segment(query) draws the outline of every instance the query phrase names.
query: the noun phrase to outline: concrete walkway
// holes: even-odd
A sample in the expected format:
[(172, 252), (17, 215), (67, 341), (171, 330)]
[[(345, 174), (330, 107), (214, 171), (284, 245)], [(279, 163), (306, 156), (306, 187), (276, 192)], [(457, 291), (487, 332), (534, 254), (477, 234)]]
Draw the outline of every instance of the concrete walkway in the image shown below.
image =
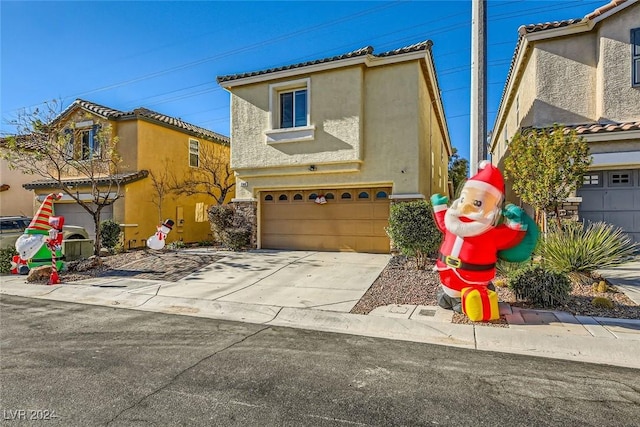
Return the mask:
[[(490, 351), (504, 352), (630, 367), (640, 369), (640, 321), (636, 320), (573, 316), (564, 312), (519, 309), (503, 304), (500, 309), (509, 323), (505, 328), (476, 324), (451, 324), (452, 312), (431, 306), (394, 305), (377, 308), (369, 316), (348, 313), (387, 265), (390, 255), (289, 251), (254, 251), (239, 253), (225, 252), (223, 258), (177, 282), (152, 281), (118, 277), (100, 278), (54, 286), (25, 284), (25, 276), (0, 276), (0, 294), (193, 316), (411, 341)], [(625, 266), (621, 273), (628, 274), (629, 287), (640, 286), (639, 278), (640, 265)]]

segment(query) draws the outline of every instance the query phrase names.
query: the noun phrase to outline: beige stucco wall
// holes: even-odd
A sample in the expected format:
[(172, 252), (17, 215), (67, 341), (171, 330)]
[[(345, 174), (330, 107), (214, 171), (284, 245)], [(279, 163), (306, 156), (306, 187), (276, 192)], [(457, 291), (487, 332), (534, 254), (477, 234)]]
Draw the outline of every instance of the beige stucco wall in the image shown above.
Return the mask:
[(596, 94), (596, 68), (597, 64), (596, 51), (597, 38), (595, 32), (567, 37), (536, 42), (534, 55), (535, 59), (534, 63), (537, 73), (534, 87), (537, 88), (534, 118), (531, 124), (535, 126), (548, 126), (554, 123), (575, 124), (596, 120), (595, 104)]
[(631, 86), (631, 65), (630, 30), (634, 28), (640, 28), (640, 2), (600, 22), (598, 29), (599, 44), (598, 49), (599, 60), (598, 65), (599, 77), (597, 98), (600, 102), (599, 107), (596, 112), (596, 120), (603, 119), (621, 122), (640, 120), (640, 88)]
[[(311, 76), (309, 96), (310, 100), (311, 125), (315, 126), (315, 135), (312, 141), (266, 144), (265, 131), (271, 129), (269, 118), (269, 84), (288, 80), (278, 80), (234, 89), (232, 96), (232, 133), (234, 140), (234, 148), (231, 161), (233, 169), (262, 168), (281, 166), (294, 166), (362, 160), (361, 147), (362, 133), (360, 121), (363, 92), (363, 75), (361, 67), (356, 66), (332, 72), (315, 73)], [(300, 76), (289, 80), (297, 80), (308, 76)]]
[[(428, 197), (433, 187), (430, 149), (444, 144), (440, 130), (431, 128), (437, 125), (419, 61), (367, 68), (360, 65), (302, 76), (295, 76), (290, 79), (310, 78), (311, 124), (315, 126), (314, 140), (275, 144), (267, 144), (265, 134), (269, 127), (269, 83), (279, 83), (285, 79), (232, 88), (232, 165), (238, 176), (236, 199), (255, 199), (261, 190), (283, 188), (334, 188), (358, 186), (392, 185), (394, 194), (411, 194), (422, 193)], [(436, 168), (435, 182), (445, 181), (441, 190), (446, 189), (446, 166), (449, 158), (444, 155), (445, 166)], [(308, 165), (315, 165), (316, 171), (310, 171)], [(443, 157), (436, 152), (435, 161)], [(440, 168), (444, 173), (439, 175)]]
[(0, 159), (0, 184), (5, 185), (9, 185), (10, 189), (0, 192), (0, 216), (17, 216), (21, 215), (30, 216), (34, 214), (34, 193), (30, 190), (25, 190), (21, 185), (39, 179), (43, 179), (40, 176), (26, 175), (17, 170), (11, 170), (6, 160)]

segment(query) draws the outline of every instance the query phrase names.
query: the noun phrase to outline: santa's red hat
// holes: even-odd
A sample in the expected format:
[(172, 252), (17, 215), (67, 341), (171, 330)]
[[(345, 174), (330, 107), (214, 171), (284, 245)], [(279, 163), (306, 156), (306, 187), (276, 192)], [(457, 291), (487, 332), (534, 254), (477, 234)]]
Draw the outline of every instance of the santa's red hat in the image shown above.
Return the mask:
[(54, 215), (53, 201), (61, 199), (63, 193), (56, 194), (52, 193), (47, 195), (38, 210), (36, 214), (32, 219), (29, 225), (25, 231), (26, 234), (48, 234), (48, 231), (52, 228), (49, 222), (50, 217)]
[(464, 185), (467, 186), (479, 189), (490, 193), (499, 198), (503, 197), (505, 191), (504, 180), (500, 170), (495, 167), (488, 161), (484, 160), (479, 165), (478, 173), (469, 179)]

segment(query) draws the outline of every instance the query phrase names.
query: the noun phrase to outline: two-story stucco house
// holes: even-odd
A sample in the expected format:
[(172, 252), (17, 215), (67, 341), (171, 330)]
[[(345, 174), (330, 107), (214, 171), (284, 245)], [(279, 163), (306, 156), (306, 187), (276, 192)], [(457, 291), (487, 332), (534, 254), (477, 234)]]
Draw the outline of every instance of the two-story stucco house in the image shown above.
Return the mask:
[[(166, 192), (161, 203), (158, 203), (158, 194), (154, 181), (170, 184), (169, 178), (175, 177), (178, 181), (195, 168), (201, 167), (203, 151), (220, 153), (218, 158), (229, 164), (229, 138), (171, 117), (143, 108), (125, 112), (78, 99), (55, 119), (61, 123), (61, 128), (69, 129), (75, 135), (67, 142), (72, 145), (69, 150), (75, 156), (82, 156), (77, 161), (90, 161), (93, 156), (100, 156), (96, 135), (96, 129), (103, 127), (110, 129), (112, 142), (116, 144), (116, 150), (122, 160), (117, 173), (121, 185), (119, 190), (121, 197), (101, 211), (101, 220), (112, 219), (121, 224), (125, 248), (145, 247), (146, 240), (156, 232), (156, 227), (167, 217), (176, 223), (167, 237), (167, 242), (181, 240), (187, 243), (212, 240), (207, 208), (214, 203), (213, 197), (203, 194), (178, 194)], [(65, 216), (65, 223), (84, 226), (93, 238), (96, 232), (92, 217), (67, 194), (54, 205), (56, 216)], [(32, 191), (32, 214), (47, 194), (61, 191), (55, 188), (55, 182), (31, 177), (31, 181), (22, 186)], [(82, 176), (63, 177), (66, 184), (77, 189), (77, 196), (84, 200), (93, 200), (88, 186), (92, 181)], [(108, 175), (93, 180), (99, 185), (107, 185), (114, 180)]]
[(578, 212), (581, 219), (593, 221), (605, 221), (620, 227), (636, 240), (640, 242), (640, 2), (636, 0), (614, 0), (582, 18), (520, 27), (518, 41), (494, 126), (491, 141), (491, 151), (493, 162), (501, 167), (508, 152), (508, 142), (515, 133), (526, 127), (543, 128), (557, 123), (576, 130), (588, 142), (593, 159), (593, 163), (575, 200), (580, 202)]
[(234, 203), (254, 221), (255, 246), (259, 248), (389, 253), (391, 245), (384, 229), (388, 224), (390, 204), (397, 201), (423, 199), (437, 192), (448, 194), (448, 161), (451, 154), (451, 145), (432, 56), (431, 40), (376, 55), (370, 46), (341, 55), (272, 69), (218, 77), (218, 83), (231, 94), (231, 165), (236, 174), (236, 192)]

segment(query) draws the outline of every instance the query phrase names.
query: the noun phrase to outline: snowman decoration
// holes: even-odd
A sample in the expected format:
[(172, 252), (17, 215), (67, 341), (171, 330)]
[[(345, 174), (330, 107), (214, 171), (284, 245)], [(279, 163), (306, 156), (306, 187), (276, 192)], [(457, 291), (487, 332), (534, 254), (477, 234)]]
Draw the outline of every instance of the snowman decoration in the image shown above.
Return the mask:
[(166, 237), (172, 229), (174, 223), (171, 219), (167, 219), (161, 225), (157, 227), (157, 232), (152, 236), (147, 239), (147, 246), (151, 249), (157, 250), (161, 250), (165, 245), (166, 241)]

